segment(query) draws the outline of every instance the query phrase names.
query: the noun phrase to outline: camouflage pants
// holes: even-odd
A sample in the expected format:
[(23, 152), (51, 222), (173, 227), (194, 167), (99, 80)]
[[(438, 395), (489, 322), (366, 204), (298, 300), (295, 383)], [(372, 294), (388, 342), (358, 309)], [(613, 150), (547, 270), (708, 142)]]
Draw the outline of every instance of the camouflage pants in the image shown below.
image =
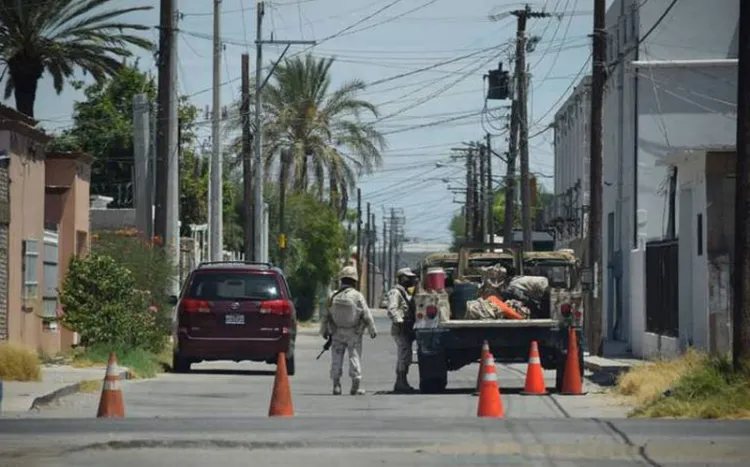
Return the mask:
[(412, 344), (413, 340), (408, 334), (397, 334), (393, 336), (397, 347), (397, 358), (396, 373), (408, 373), (410, 365), (412, 361)]
[(331, 355), (332, 358), (330, 375), (333, 380), (338, 380), (342, 377), (343, 370), (344, 356), (348, 351), (349, 369), (349, 376), (354, 380), (358, 380), (362, 378), (361, 365), (362, 345), (363, 339), (362, 335), (356, 333), (352, 330), (337, 330), (332, 338)]

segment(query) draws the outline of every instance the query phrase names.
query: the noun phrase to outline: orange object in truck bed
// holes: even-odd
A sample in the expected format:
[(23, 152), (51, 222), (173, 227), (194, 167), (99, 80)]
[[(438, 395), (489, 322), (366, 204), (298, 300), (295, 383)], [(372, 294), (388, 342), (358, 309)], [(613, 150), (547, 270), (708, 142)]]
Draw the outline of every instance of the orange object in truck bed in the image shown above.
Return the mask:
[(500, 308), (503, 312), (506, 318), (511, 319), (520, 320), (525, 318), (517, 312), (511, 307), (501, 300), (496, 296), (490, 296), (486, 299)]

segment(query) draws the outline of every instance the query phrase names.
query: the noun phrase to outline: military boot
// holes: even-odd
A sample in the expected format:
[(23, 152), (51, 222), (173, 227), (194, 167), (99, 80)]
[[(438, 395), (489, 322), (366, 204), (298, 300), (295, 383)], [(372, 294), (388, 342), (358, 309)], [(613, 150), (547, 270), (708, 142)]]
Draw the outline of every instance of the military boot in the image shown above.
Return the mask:
[(362, 382), (358, 379), (353, 379), (352, 382), (352, 386), (350, 392), (351, 395), (363, 395), (367, 392), (364, 389), (360, 388), (360, 382)]
[(408, 384), (406, 372), (398, 372), (396, 382), (394, 386), (394, 393), (403, 394), (414, 393), (415, 389)]
[(336, 379), (333, 383), (333, 395), (340, 395), (342, 394), (342, 390), (340, 380)]

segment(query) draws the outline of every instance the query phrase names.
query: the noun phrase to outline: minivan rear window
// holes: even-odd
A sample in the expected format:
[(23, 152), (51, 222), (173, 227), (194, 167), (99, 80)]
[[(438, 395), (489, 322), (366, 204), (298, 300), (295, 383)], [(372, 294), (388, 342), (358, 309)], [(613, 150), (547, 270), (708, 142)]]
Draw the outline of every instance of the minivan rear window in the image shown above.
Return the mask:
[(195, 275), (185, 298), (192, 298), (213, 301), (230, 300), (234, 301), (251, 300), (276, 300), (282, 297), (277, 279), (274, 275), (260, 274), (206, 272)]

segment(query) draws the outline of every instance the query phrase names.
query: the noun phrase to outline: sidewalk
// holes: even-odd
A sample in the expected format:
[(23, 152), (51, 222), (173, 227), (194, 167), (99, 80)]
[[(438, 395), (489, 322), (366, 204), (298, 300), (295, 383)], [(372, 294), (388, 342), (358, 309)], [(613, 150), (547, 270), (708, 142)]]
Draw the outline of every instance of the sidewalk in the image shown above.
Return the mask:
[[(88, 380), (103, 380), (107, 367), (76, 368), (62, 365), (42, 366), (42, 376), (41, 381), (33, 382), (18, 382), (4, 381), (0, 413), (0, 418), (10, 416), (51, 404), (61, 398), (78, 392), (80, 382)], [(127, 369), (123, 367), (118, 367), (121, 380), (128, 379), (129, 375)]]

